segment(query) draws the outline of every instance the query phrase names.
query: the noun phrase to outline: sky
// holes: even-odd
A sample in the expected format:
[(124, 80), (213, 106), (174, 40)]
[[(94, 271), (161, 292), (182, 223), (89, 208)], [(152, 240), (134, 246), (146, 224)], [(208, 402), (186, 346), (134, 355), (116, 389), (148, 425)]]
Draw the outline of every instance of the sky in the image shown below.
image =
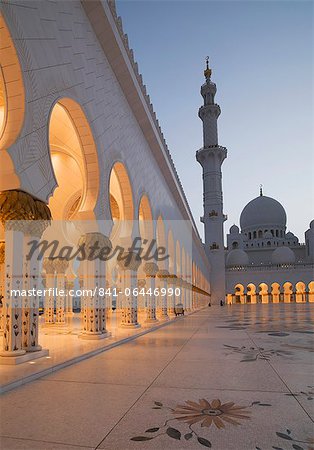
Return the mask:
[(217, 85), (216, 101), (220, 106), (222, 111), (218, 121), (219, 144), (228, 148), (228, 156), (223, 165), (224, 212), (229, 216), (225, 225), (225, 234), (233, 223), (239, 225), (240, 212), (248, 202), (259, 195), (259, 185), (263, 184), (264, 195), (276, 198), (284, 207), (287, 214), (287, 231), (293, 231), (304, 243), (304, 233), (314, 216), (313, 78), (313, 1), (181, 1), (147, 1), (119, 0), (117, 4), (117, 12), (122, 18), (124, 30), (128, 36), (145, 83), (181, 180), (199, 231), (203, 237), (203, 226), (198, 219), (203, 215), (202, 194), (202, 169), (195, 159), (195, 151), (202, 147), (202, 123), (198, 116), (198, 109), (201, 105), (200, 87), (204, 80), (203, 74), (205, 57), (209, 54), (212, 71), (212, 79)]

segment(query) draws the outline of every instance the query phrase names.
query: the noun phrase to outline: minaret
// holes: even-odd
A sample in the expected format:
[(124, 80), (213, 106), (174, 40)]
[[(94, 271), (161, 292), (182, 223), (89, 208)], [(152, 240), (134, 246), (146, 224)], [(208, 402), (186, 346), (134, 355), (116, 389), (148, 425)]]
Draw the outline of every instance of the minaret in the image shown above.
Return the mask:
[(201, 94), (204, 100), (204, 104), (199, 108), (199, 116), (203, 123), (203, 147), (196, 154), (196, 158), (203, 168), (203, 198), (204, 216), (200, 219), (204, 223), (205, 233), (205, 249), (211, 265), (211, 300), (212, 304), (219, 304), (220, 301), (225, 299), (225, 267), (224, 244), (223, 224), (227, 217), (223, 213), (222, 175), (221, 168), (223, 162), (227, 155), (227, 149), (218, 145), (217, 121), (221, 111), (219, 105), (215, 103), (216, 85), (211, 80), (211, 70), (208, 64), (208, 56), (206, 59), (206, 68), (204, 72), (205, 82), (201, 88)]

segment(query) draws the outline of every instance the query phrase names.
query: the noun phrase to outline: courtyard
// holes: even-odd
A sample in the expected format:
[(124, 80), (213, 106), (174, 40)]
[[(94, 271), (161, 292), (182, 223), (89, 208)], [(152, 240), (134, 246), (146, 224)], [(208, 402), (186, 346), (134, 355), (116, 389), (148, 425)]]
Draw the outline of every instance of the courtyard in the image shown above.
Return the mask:
[(313, 322), (314, 310), (312, 304), (273, 304), (239, 305), (207, 308), (173, 321), (162, 327), (102, 353), (7, 392), (1, 397), (1, 449), (73, 450), (78, 449), (157, 449), (212, 448), (218, 450), (312, 449), (314, 445), (313, 424), (314, 415), (313, 346)]

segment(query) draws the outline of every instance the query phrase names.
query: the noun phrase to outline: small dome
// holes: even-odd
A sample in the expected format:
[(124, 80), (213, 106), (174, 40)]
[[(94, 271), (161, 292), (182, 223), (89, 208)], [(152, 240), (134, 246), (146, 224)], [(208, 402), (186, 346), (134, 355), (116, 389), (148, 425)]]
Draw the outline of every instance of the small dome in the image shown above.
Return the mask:
[(268, 231), (264, 234), (264, 238), (267, 239), (272, 239), (273, 237), (272, 233), (269, 231)]
[(244, 266), (249, 264), (249, 258), (247, 254), (244, 250), (240, 249), (234, 249), (229, 252), (227, 256), (226, 263), (227, 266)]
[(239, 227), (234, 224), (234, 225), (231, 226), (229, 232), (231, 234), (239, 234)]
[(243, 210), (240, 217), (240, 225), (242, 231), (248, 229), (254, 229), (266, 226), (271, 226), (275, 228), (282, 228), (286, 226), (286, 213), (282, 205), (276, 200), (272, 198), (265, 196), (261, 195), (254, 199), (247, 204)]
[(291, 232), (289, 232), (285, 235), (286, 239), (294, 239), (297, 237)]
[(312, 220), (309, 225), (310, 229), (314, 229), (314, 220)]
[(288, 247), (283, 246), (275, 249), (272, 254), (272, 263), (275, 264), (293, 264), (295, 261), (295, 255), (293, 251)]

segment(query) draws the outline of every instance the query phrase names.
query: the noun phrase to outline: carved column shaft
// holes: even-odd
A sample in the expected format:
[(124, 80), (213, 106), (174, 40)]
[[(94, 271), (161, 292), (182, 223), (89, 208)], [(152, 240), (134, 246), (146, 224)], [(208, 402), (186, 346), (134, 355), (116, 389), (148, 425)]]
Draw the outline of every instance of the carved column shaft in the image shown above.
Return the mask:
[(44, 308), (44, 312), (45, 324), (54, 324), (54, 300), (55, 278), (55, 269), (54, 264), (52, 258), (45, 258), (43, 263), (43, 267), (46, 273), (45, 280), (45, 291)]
[[(158, 279), (159, 283), (159, 306), (160, 304), (159, 311), (159, 316), (160, 320), (169, 320), (167, 304), (167, 285), (168, 287), (167, 279), (170, 273), (166, 270), (160, 270), (157, 274)], [(166, 295), (163, 295), (161, 290), (165, 291), (163, 290), (165, 289), (166, 291)]]
[(145, 323), (152, 323), (157, 322), (156, 313), (156, 301), (154, 292), (155, 286), (156, 275), (158, 271), (158, 266), (154, 263), (146, 263), (144, 267), (144, 271), (146, 275), (146, 286), (145, 288), (147, 293), (146, 296), (146, 318)]
[(23, 286), (23, 262), (22, 258), (17, 256), (23, 248), (24, 238), (22, 231), (6, 230), (5, 272), (5, 278), (6, 276), (5, 286), (6, 296), (5, 294), (4, 311), (5, 318), (4, 322), (3, 345), (3, 352), (1, 352), (1, 356), (17, 356), (25, 354), (25, 350), (22, 347), (22, 296), (18, 294), (11, 294), (12, 290), (21, 290)]
[[(99, 254), (94, 256), (90, 261), (88, 258), (80, 262), (80, 272), (81, 288), (84, 292), (82, 299), (83, 332), (80, 338), (91, 339), (101, 339), (108, 336), (106, 328), (106, 303), (105, 296), (100, 293), (100, 288), (105, 290), (106, 284), (105, 275), (106, 273), (105, 262), (99, 258)], [(95, 232), (93, 233), (87, 233), (80, 238), (79, 245), (85, 245), (87, 252), (96, 244), (102, 249), (108, 246), (111, 250), (111, 244), (110, 239), (100, 233)]]
[(4, 324), (4, 310), (3, 306), (5, 294), (5, 263), (4, 265), (5, 259), (5, 244), (4, 242), (0, 242), (0, 332), (2, 335)]
[(123, 297), (122, 314), (121, 327), (134, 328), (140, 327), (140, 324), (138, 323), (137, 296), (133, 294), (133, 290), (138, 287), (137, 284), (137, 272), (141, 261), (137, 254), (130, 252), (126, 252), (122, 255), (122, 259), (118, 261), (119, 265), (122, 270), (122, 285)]
[[(67, 260), (59, 258), (55, 258), (53, 262), (55, 270), (56, 276), (56, 285), (57, 289), (56, 304), (56, 324), (61, 325), (65, 325), (66, 321), (65, 320), (65, 303), (66, 297), (65, 293), (66, 291), (66, 278), (65, 273), (69, 265), (69, 263)], [(64, 295), (60, 295), (63, 290)]]
[(23, 326), (22, 327), (23, 338), (22, 345), (26, 351), (38, 351), (43, 348), (38, 344), (39, 310), (39, 298), (37, 294), (38, 286), (41, 278), (39, 274), (38, 249), (35, 250), (30, 260), (26, 258), (29, 248), (28, 243), (34, 239), (34, 236), (26, 235), (24, 237), (24, 248), (23, 253), (24, 257), (23, 268), (23, 289), (33, 291), (35, 295), (27, 295), (23, 297), (22, 322)]

